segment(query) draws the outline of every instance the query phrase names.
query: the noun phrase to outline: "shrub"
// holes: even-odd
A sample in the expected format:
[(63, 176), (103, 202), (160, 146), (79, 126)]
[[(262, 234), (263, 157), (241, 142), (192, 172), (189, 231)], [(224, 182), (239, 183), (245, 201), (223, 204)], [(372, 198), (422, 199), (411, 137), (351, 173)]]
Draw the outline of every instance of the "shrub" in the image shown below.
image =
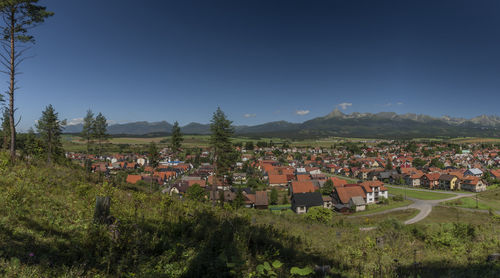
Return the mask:
[(315, 222), (326, 223), (327, 223), (332, 219), (333, 215), (333, 211), (330, 209), (325, 208), (321, 207), (311, 207), (305, 216), (307, 220)]
[(395, 201), (399, 201), (397, 202), (402, 201), (404, 200), (404, 196), (402, 194), (398, 194), (394, 196), (391, 198)]

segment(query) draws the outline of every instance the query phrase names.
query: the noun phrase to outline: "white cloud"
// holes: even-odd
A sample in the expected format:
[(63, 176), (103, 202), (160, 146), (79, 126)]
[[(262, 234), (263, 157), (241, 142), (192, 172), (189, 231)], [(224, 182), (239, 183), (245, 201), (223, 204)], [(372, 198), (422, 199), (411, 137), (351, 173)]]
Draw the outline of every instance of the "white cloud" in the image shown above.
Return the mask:
[(249, 113), (242, 115), (246, 118), (251, 118), (256, 117), (256, 114)]
[(294, 113), (297, 115), (302, 116), (309, 114), (311, 112), (308, 110), (298, 110)]
[(73, 119), (72, 119), (68, 121), (67, 120), (67, 124), (68, 126), (82, 124), (83, 122), (83, 118), (75, 118)]
[(399, 105), (403, 105), (403, 102), (398, 102), (395, 104)]
[[(69, 126), (81, 124), (83, 124), (84, 120), (84, 118), (73, 118), (75, 119), (68, 120), (66, 125)], [(118, 123), (116, 121), (112, 120), (107, 120), (108, 125), (114, 124)]]
[(337, 105), (342, 108), (344, 110), (345, 110), (349, 107), (352, 106), (352, 103), (348, 103), (344, 102), (345, 103), (341, 103)]
[(393, 104), (389, 102), (390, 103), (386, 103), (384, 106), (388, 107), (393, 105)]

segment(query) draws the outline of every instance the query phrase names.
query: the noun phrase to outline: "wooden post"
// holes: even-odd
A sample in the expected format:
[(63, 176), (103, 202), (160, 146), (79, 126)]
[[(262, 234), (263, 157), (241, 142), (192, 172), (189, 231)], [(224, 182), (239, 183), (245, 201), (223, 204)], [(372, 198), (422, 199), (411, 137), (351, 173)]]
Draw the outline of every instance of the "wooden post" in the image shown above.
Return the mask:
[(96, 198), (96, 202), (94, 214), (94, 222), (98, 224), (106, 224), (108, 221), (110, 214), (110, 210), (111, 200), (109, 196), (97, 196)]

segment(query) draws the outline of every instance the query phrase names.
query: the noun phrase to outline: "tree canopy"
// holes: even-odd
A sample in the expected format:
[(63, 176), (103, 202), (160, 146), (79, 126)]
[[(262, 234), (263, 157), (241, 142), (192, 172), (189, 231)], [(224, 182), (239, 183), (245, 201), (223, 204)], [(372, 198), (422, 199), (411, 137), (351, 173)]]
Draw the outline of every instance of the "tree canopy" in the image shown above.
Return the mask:
[(183, 139), (181, 132), (181, 130), (177, 121), (176, 121), (173, 126), (172, 129), (172, 134), (170, 143), (170, 147), (175, 156), (176, 155), (181, 151), (181, 150)]
[(48, 105), (42, 113), (41, 117), (36, 124), (36, 128), (41, 138), (44, 148), (48, 163), (51, 164), (53, 160), (53, 158), (62, 155), (63, 151), (62, 150), (61, 136), (63, 129), (63, 127), (66, 123), (66, 121), (60, 121), (58, 117), (58, 113), (54, 109), (52, 105)]

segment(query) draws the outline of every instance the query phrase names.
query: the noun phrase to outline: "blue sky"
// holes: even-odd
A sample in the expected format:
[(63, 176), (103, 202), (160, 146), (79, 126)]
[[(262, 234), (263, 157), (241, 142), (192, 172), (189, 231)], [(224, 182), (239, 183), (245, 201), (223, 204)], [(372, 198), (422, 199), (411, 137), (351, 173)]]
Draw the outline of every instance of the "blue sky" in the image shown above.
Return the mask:
[(167, 1), (87, 0), (83, 1), (41, 0), (56, 15), (34, 30), (37, 42), (29, 54), (35, 56), (22, 64), (17, 101), (18, 115), (22, 115), (21, 130), (32, 126), (46, 105), (52, 104), (62, 117), (69, 120), (83, 117), (88, 108), (102, 113), (113, 122), (150, 121), (208, 122), (213, 112), (219, 105), (236, 124), (256, 124), (278, 120), (299, 122), (327, 114), (337, 106), (345, 113), (390, 111), (466, 117), (498, 113), (500, 98), (500, 2), (495, 0), (473, 1), (360, 1), (272, 1), (268, 0), (238, 1)]

